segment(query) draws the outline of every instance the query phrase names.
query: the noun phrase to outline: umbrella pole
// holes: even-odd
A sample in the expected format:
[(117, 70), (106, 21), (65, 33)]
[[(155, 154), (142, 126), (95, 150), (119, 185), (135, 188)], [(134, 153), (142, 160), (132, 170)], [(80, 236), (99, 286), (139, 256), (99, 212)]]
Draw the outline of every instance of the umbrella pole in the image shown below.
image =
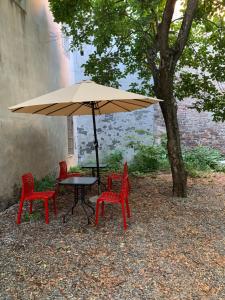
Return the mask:
[(97, 133), (96, 128), (95, 109), (94, 105), (96, 104), (93, 102), (91, 102), (92, 112), (93, 125), (94, 135), (94, 144), (96, 155), (97, 170), (98, 186), (98, 196), (100, 193), (100, 179), (99, 162), (98, 145)]

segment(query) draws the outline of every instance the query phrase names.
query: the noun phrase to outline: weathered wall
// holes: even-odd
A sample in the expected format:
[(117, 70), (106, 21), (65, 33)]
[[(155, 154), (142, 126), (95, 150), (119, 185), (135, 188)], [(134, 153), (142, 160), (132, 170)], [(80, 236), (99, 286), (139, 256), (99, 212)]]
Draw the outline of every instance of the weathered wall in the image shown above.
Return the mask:
[(26, 172), (32, 172), (35, 177), (40, 178), (56, 169), (59, 160), (65, 159), (67, 152), (67, 131), (65, 118), (43, 117), (12, 113), (8, 109), (8, 107), (69, 84), (69, 71), (68, 60), (63, 50), (59, 27), (54, 24), (48, 8), (47, 0), (38, 0), (26, 1), (26, 7), (25, 11), (12, 0), (0, 1), (0, 93), (0, 211), (19, 199), (14, 198), (20, 184), (22, 174)]
[(192, 99), (188, 99), (179, 103), (179, 120), (181, 131), (181, 140), (183, 144), (187, 147), (193, 147), (198, 145), (202, 145), (218, 149), (224, 153), (225, 153), (225, 124), (221, 122), (213, 122), (211, 113), (207, 112), (198, 113), (197, 111), (189, 108), (192, 104)]
[[(132, 151), (127, 151), (125, 146), (128, 141), (127, 137), (131, 135), (148, 143), (148, 140), (136, 132), (136, 130), (144, 129), (153, 134), (159, 143), (161, 135), (166, 133), (165, 125), (163, 119), (160, 109), (158, 105), (155, 105), (149, 108), (130, 113), (122, 113), (97, 117), (97, 122), (100, 153), (101, 158), (105, 157), (110, 151), (118, 149), (126, 149), (125, 156), (128, 160), (132, 157)], [(195, 110), (189, 108), (192, 103), (192, 99), (187, 99), (178, 103), (178, 118), (181, 136), (181, 142), (184, 147), (191, 148), (200, 145), (206, 146), (220, 150), (223, 153), (225, 153), (225, 123), (217, 123), (212, 120), (211, 113), (205, 112), (199, 113)], [(92, 119), (89, 117), (79, 117), (77, 120), (77, 130), (79, 162), (91, 159), (94, 159)]]
[[(146, 143), (150, 142), (148, 136), (142, 134), (141, 129), (151, 134), (153, 132), (154, 122), (154, 107), (125, 113), (118, 113), (100, 116), (96, 116), (97, 131), (99, 146), (99, 154), (100, 160), (103, 160), (107, 155), (116, 150), (123, 150), (124, 158), (129, 161), (133, 154), (132, 150), (127, 148), (127, 144), (133, 139), (129, 138), (135, 136), (135, 139), (139, 139)], [(95, 160), (95, 153), (93, 145), (94, 140), (92, 118), (88, 116), (86, 117), (77, 117), (77, 133), (79, 157), (78, 158), (80, 163), (91, 160)]]
[[(141, 140), (146, 143), (152, 142), (148, 136), (135, 132), (137, 130), (144, 130), (151, 134), (154, 130), (154, 112), (155, 106), (152, 106), (146, 109), (139, 110), (132, 112), (109, 114), (111, 115), (96, 116), (96, 123), (98, 130), (99, 151), (100, 161), (111, 152), (115, 150), (123, 150), (124, 158), (128, 160), (134, 155), (132, 149), (128, 149), (126, 146), (130, 140), (127, 136), (136, 136), (136, 139)], [(87, 116), (75, 117), (74, 122), (76, 128), (75, 132), (78, 158), (79, 164), (91, 160), (95, 160), (95, 153), (93, 143), (94, 139), (92, 117)], [(73, 53), (74, 65), (74, 73), (75, 81), (78, 82), (89, 78), (84, 75), (84, 70), (81, 65), (87, 61), (88, 57), (92, 52), (94, 48), (91, 46), (86, 46), (84, 50), (84, 55), (82, 56), (77, 52)], [(130, 82), (137, 81), (136, 75), (131, 75), (121, 81), (120, 79), (121, 89), (128, 90)]]
[[(217, 123), (213, 121), (211, 113), (207, 112), (203, 112), (199, 113), (195, 110), (190, 108), (193, 100), (189, 99), (185, 99), (184, 101), (178, 102), (178, 117), (180, 129), (181, 137), (181, 142), (184, 147), (191, 148), (200, 145), (209, 147), (217, 149), (224, 153), (225, 153), (225, 124), (221, 122)], [(165, 133), (165, 127), (161, 112), (161, 111), (157, 109), (155, 117), (156, 123), (156, 133), (159, 137), (163, 133)]]

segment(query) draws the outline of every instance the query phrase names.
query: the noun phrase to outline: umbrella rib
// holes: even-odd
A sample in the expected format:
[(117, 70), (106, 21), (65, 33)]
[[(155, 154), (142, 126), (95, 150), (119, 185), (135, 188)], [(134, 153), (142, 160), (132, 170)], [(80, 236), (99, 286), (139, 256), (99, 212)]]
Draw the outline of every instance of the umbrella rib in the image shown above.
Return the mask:
[[(70, 114), (68, 115), (71, 116), (72, 115), (83, 106), (83, 103)], [(75, 104), (75, 103), (74, 102), (74, 104)]]
[(14, 112), (15, 112), (19, 110), (24, 108), (25, 107), (20, 107), (14, 110), (11, 111)]
[(115, 103), (111, 101), (108, 101), (111, 103), (123, 109), (128, 112), (129, 112), (131, 111), (127, 109), (122, 106)]
[(102, 107), (99, 107), (98, 102), (96, 102), (96, 106), (98, 111), (99, 111), (99, 114), (101, 114), (100, 108)]
[(99, 109), (103, 107), (109, 103), (111, 102), (109, 101), (106, 102), (106, 103), (100, 106), (99, 105)]
[[(148, 104), (152, 104), (152, 102), (147, 101), (139, 99), (130, 99), (133, 100), (141, 102)], [(108, 104), (109, 103), (115, 103), (111, 101), (113, 100), (108, 100), (107, 103), (106, 103), (101, 106), (98, 107), (101, 108)], [(123, 100), (123, 102), (135, 105), (137, 105), (128, 101)], [(141, 106), (140, 104), (136, 104), (141, 107), (146, 108), (146, 106)], [(115, 101), (122, 102), (121, 100), (117, 100)]]
[[(135, 106), (139, 106), (143, 108), (146, 108), (146, 106), (138, 104), (133, 103), (128, 101), (122, 100), (118, 100), (118, 102), (120, 102), (130, 104)], [(137, 99), (132, 99), (135, 100)], [(149, 104), (150, 104), (150, 103), (149, 102)]]
[[(75, 104), (76, 103), (72, 103), (72, 104), (67, 105), (60, 108), (56, 110), (52, 111), (45, 115), (49, 115), (56, 112), (71, 106)], [(57, 103), (55, 104), (59, 104), (61, 103)]]
[(55, 104), (52, 104), (46, 107), (39, 109), (36, 111), (32, 112), (32, 114), (34, 114), (38, 113), (43, 110), (45, 109), (49, 109), (48, 108), (53, 106), (57, 104), (58, 103), (53, 103)]

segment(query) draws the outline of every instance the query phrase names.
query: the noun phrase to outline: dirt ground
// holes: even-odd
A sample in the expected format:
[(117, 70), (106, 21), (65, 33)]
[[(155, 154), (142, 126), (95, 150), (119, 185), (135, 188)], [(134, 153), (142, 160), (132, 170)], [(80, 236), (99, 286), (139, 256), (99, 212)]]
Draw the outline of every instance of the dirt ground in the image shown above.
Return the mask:
[(58, 210), (58, 215), (55, 219), (50, 206), (50, 224), (46, 225), (44, 221), (44, 210), (41, 203), (35, 203), (34, 208), (35, 212), (32, 218), (23, 217), (21, 225), (17, 226), (15, 222), (18, 206), (16, 204), (0, 214), (0, 299), (97, 299), (136, 299), (225, 299), (225, 174), (214, 174), (204, 178), (189, 180), (188, 198), (184, 199), (171, 197), (171, 176), (167, 174), (159, 174), (141, 178), (131, 178), (131, 184), (132, 188), (129, 200), (132, 214), (127, 231), (123, 231), (120, 207), (116, 205), (107, 205), (105, 217), (100, 219), (100, 226), (87, 225), (86, 219), (81, 208), (77, 208), (65, 224), (61, 223), (64, 212), (72, 205), (73, 193), (67, 193), (57, 198)]

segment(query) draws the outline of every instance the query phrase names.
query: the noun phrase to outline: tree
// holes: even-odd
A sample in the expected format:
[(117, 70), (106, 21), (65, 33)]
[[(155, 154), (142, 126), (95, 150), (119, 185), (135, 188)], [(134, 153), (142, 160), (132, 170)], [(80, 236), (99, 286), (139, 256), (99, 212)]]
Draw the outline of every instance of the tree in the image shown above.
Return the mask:
[[(93, 80), (99, 83), (118, 87), (120, 79), (131, 73), (136, 74), (141, 83), (138, 84), (134, 82), (130, 85), (132, 90), (144, 94), (152, 94), (163, 100), (160, 104), (166, 127), (168, 140), (167, 145), (173, 180), (173, 195), (185, 197), (187, 192), (187, 176), (182, 158), (179, 129), (177, 117), (177, 105), (175, 95), (179, 100), (195, 91), (194, 96), (203, 96), (198, 94), (195, 82), (189, 82), (190, 77), (187, 71), (185, 73), (185, 66), (198, 68), (192, 56), (195, 50), (201, 58), (200, 50), (195, 47), (196, 39), (195, 30), (197, 29), (204, 33), (207, 21), (214, 23), (220, 20), (220, 12), (223, 5), (222, 0), (213, 0), (209, 1), (199, 0), (185, 0), (181, 2), (182, 15), (175, 19), (174, 12), (176, 0), (82, 0), (70, 1), (50, 0), (50, 6), (56, 22), (62, 23), (64, 32), (72, 38), (71, 49), (78, 49), (82, 54), (85, 45), (90, 44), (94, 45), (95, 49), (85, 65), (85, 74), (91, 76)], [(201, 84), (201, 91), (207, 90), (206, 85)], [(201, 103), (197, 103), (198, 109), (202, 109)], [(202, 45), (208, 34), (201, 39)], [(212, 69), (211, 74), (217, 71)]]

